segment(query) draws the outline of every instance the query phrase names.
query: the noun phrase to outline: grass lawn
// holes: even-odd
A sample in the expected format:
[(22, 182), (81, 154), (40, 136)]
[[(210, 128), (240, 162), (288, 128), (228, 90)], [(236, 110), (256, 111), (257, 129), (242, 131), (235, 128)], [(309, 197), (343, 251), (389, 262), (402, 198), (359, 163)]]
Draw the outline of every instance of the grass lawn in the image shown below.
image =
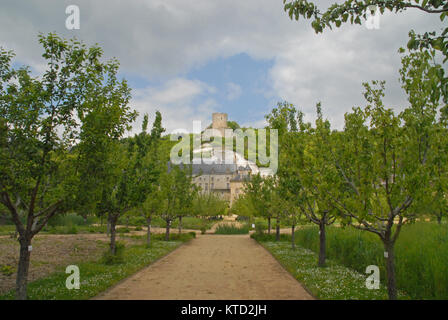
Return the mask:
[[(366, 279), (367, 275), (365, 275), (336, 263), (331, 260), (327, 260), (327, 267), (323, 268), (317, 267), (317, 254), (310, 250), (301, 247), (291, 248), (290, 242), (284, 241), (275, 242), (271, 241), (259, 241), (290, 273), (318, 299), (337, 300), (370, 300), (387, 299), (387, 291), (384, 285), (380, 284), (380, 289), (376, 290), (370, 290), (366, 288)], [(399, 298), (404, 299), (408, 299), (405, 295), (399, 292)]]
[[(48, 276), (29, 283), (28, 286), (28, 293), (29, 299), (36, 300), (70, 300), (89, 299), (97, 295), (115, 284), (121, 280), (131, 275), (172, 251), (185, 242), (193, 238), (193, 234), (184, 234), (180, 237), (172, 237), (173, 241), (161, 241), (155, 236), (151, 248), (146, 248), (144, 244), (132, 245), (126, 247), (123, 254), (124, 262), (119, 264), (107, 265), (99, 261), (88, 261), (77, 264), (80, 271), (80, 290), (68, 290), (65, 285), (68, 275), (62, 267), (57, 271)], [(6, 294), (0, 297), (0, 300), (5, 299), (14, 299), (14, 289)], [(145, 237), (141, 237), (142, 242)]]

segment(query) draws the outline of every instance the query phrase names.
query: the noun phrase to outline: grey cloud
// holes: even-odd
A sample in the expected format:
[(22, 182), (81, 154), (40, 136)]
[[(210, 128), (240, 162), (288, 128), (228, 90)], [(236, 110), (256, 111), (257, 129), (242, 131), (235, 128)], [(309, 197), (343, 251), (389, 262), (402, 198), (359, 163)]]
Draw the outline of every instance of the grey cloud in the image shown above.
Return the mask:
[[(125, 74), (135, 74), (151, 80), (165, 81), (167, 88), (173, 86), (172, 79), (182, 79), (187, 72), (219, 57), (227, 57), (240, 53), (246, 53), (255, 59), (274, 59), (274, 65), (270, 73), (271, 90), (267, 90), (270, 101), (285, 99), (303, 108), (309, 120), (314, 117), (314, 104), (321, 100), (326, 114), (333, 122), (336, 127), (342, 127), (343, 113), (349, 111), (353, 105), (363, 104), (361, 82), (375, 79), (388, 81), (386, 102), (391, 106), (401, 108), (406, 102), (397, 80), (400, 61), (396, 50), (407, 43), (407, 32), (413, 27), (417, 31), (434, 30), (441, 26), (437, 16), (425, 14), (411, 10), (404, 14), (389, 14), (382, 17), (380, 30), (368, 30), (363, 26), (346, 26), (334, 31), (325, 30), (324, 34), (315, 35), (308, 21), (292, 22), (283, 11), (282, 1), (262, 0), (228, 0), (224, 1), (202, 0), (189, 1), (181, 0), (69, 0), (36, 0), (22, 1), (2, 0), (0, 15), (0, 45), (15, 50), (19, 61), (33, 65), (38, 71), (42, 69), (41, 50), (36, 37), (37, 33), (55, 31), (65, 37), (76, 36), (89, 44), (98, 43), (103, 47), (108, 57), (116, 56), (120, 61)], [(183, 104), (159, 100), (157, 94), (167, 98), (161, 87), (146, 89), (146, 95), (135, 100), (142, 111), (156, 104), (166, 113), (165, 120), (171, 122), (168, 126), (179, 127), (183, 122), (179, 114), (189, 114), (199, 119), (202, 115), (199, 108), (208, 111), (220, 106), (213, 98), (213, 92), (203, 88), (202, 100), (187, 101)], [(79, 5), (81, 12), (81, 29), (77, 31), (65, 30), (65, 7), (70, 4)], [(253, 114), (259, 114), (261, 124), (264, 105)], [(326, 6), (335, 0), (325, 0), (318, 3)], [(173, 108), (180, 108), (178, 112), (172, 112)]]

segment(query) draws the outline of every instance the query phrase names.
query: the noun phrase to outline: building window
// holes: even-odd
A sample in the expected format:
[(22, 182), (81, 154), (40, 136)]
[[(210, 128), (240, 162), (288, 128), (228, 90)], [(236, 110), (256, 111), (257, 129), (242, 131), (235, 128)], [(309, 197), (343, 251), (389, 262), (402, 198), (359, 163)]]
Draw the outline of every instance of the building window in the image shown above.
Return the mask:
[(231, 184), (227, 183), (227, 189), (230, 189), (230, 185)]
[(214, 183), (211, 183), (211, 189), (215, 188), (214, 187)]

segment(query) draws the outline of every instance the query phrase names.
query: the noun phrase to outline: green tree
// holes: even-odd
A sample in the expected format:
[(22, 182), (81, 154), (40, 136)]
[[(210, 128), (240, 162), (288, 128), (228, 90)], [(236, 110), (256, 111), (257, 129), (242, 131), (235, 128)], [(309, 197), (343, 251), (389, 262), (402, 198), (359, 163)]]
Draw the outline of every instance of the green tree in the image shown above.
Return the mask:
[[(2, 145), (0, 164), (0, 201), (8, 210), (19, 234), (20, 253), (16, 284), (16, 299), (27, 299), (27, 280), (31, 250), (31, 241), (55, 214), (67, 211), (73, 203), (75, 178), (77, 165), (71, 166), (73, 156), (72, 151), (77, 140), (85, 141), (85, 137), (80, 133), (87, 122), (86, 117), (96, 113), (97, 108), (107, 109), (121, 120), (108, 127), (107, 135), (121, 134), (134, 115), (127, 106), (128, 98), (128, 89), (125, 81), (118, 82), (115, 77), (118, 67), (116, 60), (101, 63), (102, 49), (96, 46), (88, 48), (76, 40), (66, 41), (53, 34), (39, 35), (39, 40), (44, 50), (43, 57), (47, 62), (47, 70), (39, 77), (32, 77), (29, 68), (25, 67), (14, 69), (10, 67), (13, 53), (0, 49), (0, 120)], [(82, 168), (83, 158), (79, 158), (77, 164)], [(21, 212), (25, 219), (21, 220)]]
[(145, 218), (147, 225), (147, 244), (149, 247), (151, 240), (151, 222), (153, 217), (160, 213), (161, 206), (160, 199), (161, 194), (159, 184), (161, 171), (165, 169), (168, 158), (168, 154), (161, 144), (162, 134), (165, 130), (162, 126), (162, 117), (160, 112), (156, 110), (155, 119), (150, 134), (147, 133), (149, 118), (147, 114), (144, 115), (141, 132), (133, 138), (129, 140), (132, 155), (131, 182), (131, 205), (136, 209), (129, 212), (131, 214), (136, 214), (141, 215)]
[(365, 96), (368, 103), (366, 109), (354, 108), (352, 113), (346, 115), (344, 134), (339, 136), (340, 140), (335, 163), (345, 184), (342, 200), (334, 199), (352, 226), (378, 235), (383, 243), (385, 252), (389, 299), (396, 299), (397, 293), (395, 274), (395, 263), (394, 246), (398, 238), (403, 224), (415, 220), (418, 211), (410, 209), (415, 201), (422, 198), (423, 193), (428, 191), (431, 169), (431, 159), (435, 150), (433, 146), (438, 138), (437, 117), (440, 95), (433, 92), (434, 87), (429, 84), (434, 80), (425, 76), (429, 67), (427, 53), (418, 53), (403, 58), (403, 67), (401, 71), (403, 87), (408, 94), (410, 106), (398, 115), (383, 105), (384, 83), (373, 82), (376, 88), (364, 83), (366, 90)]
[(272, 194), (273, 188), (272, 179), (265, 179), (259, 174), (252, 175), (250, 180), (244, 182), (244, 191), (247, 197), (251, 203), (250, 207), (253, 208), (255, 213), (254, 216), (266, 218), (268, 221), (268, 232), (270, 235), (271, 225), (271, 219), (273, 218), (272, 201)]
[(176, 197), (175, 206), (175, 210), (177, 215), (178, 221), (178, 227), (179, 235), (182, 231), (182, 218), (192, 214), (193, 206), (193, 200), (197, 192), (196, 186), (192, 182), (192, 172), (190, 166), (186, 166), (181, 170), (175, 171)]
[(151, 244), (151, 223), (153, 218), (157, 216), (161, 215), (163, 207), (162, 199), (163, 195), (161, 189), (155, 186), (148, 195), (144, 202), (141, 206), (141, 213), (144, 217), (146, 221), (147, 225), (147, 246), (149, 247)]

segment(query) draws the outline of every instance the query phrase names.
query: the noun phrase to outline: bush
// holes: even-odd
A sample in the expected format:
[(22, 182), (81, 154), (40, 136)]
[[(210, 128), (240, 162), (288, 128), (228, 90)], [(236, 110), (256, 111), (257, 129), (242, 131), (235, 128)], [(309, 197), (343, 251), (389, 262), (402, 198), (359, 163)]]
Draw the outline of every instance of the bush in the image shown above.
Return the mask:
[(56, 215), (51, 218), (48, 222), (48, 226), (52, 227), (63, 226), (70, 226), (74, 225), (76, 226), (89, 225), (97, 218), (93, 217), (90, 217), (90, 215), (87, 219), (87, 223), (85, 222), (83, 217), (75, 213), (68, 213), (70, 214), (60, 215)]
[(7, 265), (0, 265), (0, 273), (6, 276), (10, 276), (15, 272), (15, 268), (13, 266)]
[(128, 228), (117, 228), (116, 231), (118, 233), (130, 233), (130, 229)]
[(267, 226), (264, 223), (260, 222), (256, 222), (255, 225), (255, 233), (258, 234), (264, 234), (265, 230), (267, 230)]
[[(274, 242), (276, 241), (276, 237), (275, 233), (268, 234), (266, 233), (253, 233), (252, 235), (251, 233), (251, 238), (255, 239), (256, 241), (263, 242), (269, 241)], [(291, 242), (291, 236), (287, 234), (280, 234), (280, 241), (284, 241)]]
[(144, 229), (140, 226), (137, 226), (137, 228), (136, 226), (134, 230), (137, 231), (141, 231)]
[(116, 251), (115, 255), (111, 253), (110, 249), (109, 249), (103, 254), (102, 261), (101, 261), (103, 264), (110, 265), (120, 264), (124, 262), (124, 253), (125, 245), (122, 241), (117, 241), (116, 244)]
[(68, 227), (67, 226), (66, 233), (69, 234), (76, 234), (78, 233), (78, 229), (77, 229), (76, 225), (72, 225)]
[(236, 224), (232, 223), (233, 224), (222, 224), (218, 225), (215, 231), (215, 234), (248, 234), (249, 232), (249, 225), (247, 224), (240, 226)]
[[(196, 237), (196, 233), (194, 232), (189, 232), (187, 233), (180, 233), (182, 234), (176, 233), (171, 233), (170, 236), (170, 240), (168, 241), (180, 241), (185, 242), (191, 240), (191, 239)], [(159, 233), (157, 234), (153, 234), (152, 236), (152, 240), (157, 240), (164, 241), (165, 239), (165, 234), (163, 233)]]

